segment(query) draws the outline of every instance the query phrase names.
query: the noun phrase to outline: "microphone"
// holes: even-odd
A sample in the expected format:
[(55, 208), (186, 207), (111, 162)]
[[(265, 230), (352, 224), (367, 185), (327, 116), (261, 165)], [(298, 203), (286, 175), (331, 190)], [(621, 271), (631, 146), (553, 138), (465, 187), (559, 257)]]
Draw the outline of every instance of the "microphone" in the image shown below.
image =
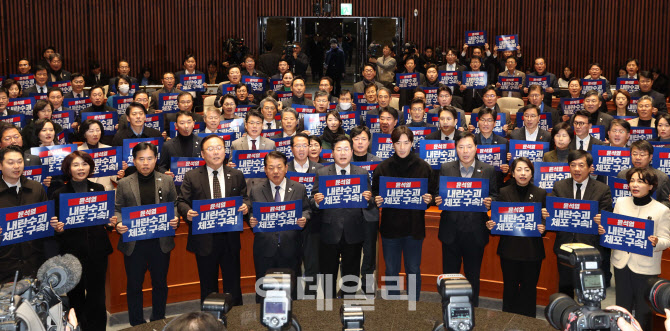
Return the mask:
[(38, 269), (37, 275), (37, 279), (39, 279), (42, 287), (47, 287), (52, 288), (57, 295), (62, 296), (66, 294), (74, 288), (80, 281), (82, 273), (82, 265), (76, 257), (70, 254), (66, 254), (62, 256), (56, 256), (49, 259)]

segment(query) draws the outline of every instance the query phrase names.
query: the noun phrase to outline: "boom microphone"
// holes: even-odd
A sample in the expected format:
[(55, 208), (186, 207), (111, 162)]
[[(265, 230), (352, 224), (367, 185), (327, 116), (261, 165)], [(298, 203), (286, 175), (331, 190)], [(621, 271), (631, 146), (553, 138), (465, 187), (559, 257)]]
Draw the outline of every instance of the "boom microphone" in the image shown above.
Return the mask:
[(57, 295), (61, 296), (65, 295), (75, 287), (80, 281), (82, 273), (82, 268), (81, 264), (77, 258), (71, 254), (67, 254), (60, 256), (56, 256), (49, 259), (40, 267), (37, 273), (37, 279), (39, 279), (43, 287), (51, 287)]

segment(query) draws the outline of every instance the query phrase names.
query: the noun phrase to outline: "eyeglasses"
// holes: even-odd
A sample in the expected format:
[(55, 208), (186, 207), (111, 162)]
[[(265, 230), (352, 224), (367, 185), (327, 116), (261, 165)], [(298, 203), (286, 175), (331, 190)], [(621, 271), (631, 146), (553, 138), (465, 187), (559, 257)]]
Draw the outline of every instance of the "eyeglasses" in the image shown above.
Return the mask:
[(577, 121), (573, 122), (573, 125), (576, 127), (581, 127), (586, 125), (589, 123), (583, 122), (575, 122)]
[(220, 145), (216, 145), (218, 146), (211, 146), (205, 149), (209, 152), (218, 151), (219, 151), (223, 150), (224, 146)]
[(15, 135), (13, 136), (7, 136), (2, 139), (3, 141), (8, 142), (13, 141), (11, 140), (17, 141), (22, 138), (21, 137), (20, 135)]
[(488, 123), (489, 123), (489, 124), (494, 122), (494, 120), (492, 119), (480, 119), (479, 122)]

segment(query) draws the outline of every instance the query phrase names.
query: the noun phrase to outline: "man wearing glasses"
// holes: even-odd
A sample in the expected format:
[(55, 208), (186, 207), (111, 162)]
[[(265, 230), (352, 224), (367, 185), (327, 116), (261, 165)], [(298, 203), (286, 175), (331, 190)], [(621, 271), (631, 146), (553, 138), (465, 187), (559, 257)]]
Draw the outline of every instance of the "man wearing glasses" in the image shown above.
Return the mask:
[[(670, 206), (669, 198), (670, 194), (670, 181), (668, 175), (661, 171), (650, 166), (651, 165), (654, 149), (652, 145), (647, 140), (640, 140), (633, 142), (630, 149), (631, 153), (631, 163), (634, 168), (646, 168), (655, 174), (658, 179), (658, 186), (656, 200), (667, 206)], [(616, 177), (618, 178), (626, 179), (627, 172), (633, 168), (621, 170)]]
[(517, 115), (523, 115), (523, 127), (514, 129), (514, 131), (510, 133), (510, 139), (529, 141), (546, 142), (550, 142), (551, 134), (547, 131), (539, 128), (539, 117), (540, 111), (538, 107), (532, 104), (530, 104), (521, 108)]
[[(550, 106), (552, 104), (544, 104), (545, 93), (540, 85), (532, 85), (528, 88), (529, 92), (528, 95), (528, 99), (529, 103), (538, 107), (540, 113), (550, 113), (552, 121), (552, 126), (562, 122), (562, 115), (560, 111)], [(521, 116), (518, 113), (517, 116)]]
[(591, 135), (589, 132), (591, 128), (591, 124), (589, 121), (591, 114), (586, 110), (580, 110), (573, 115), (573, 126), (575, 135), (575, 139), (570, 142), (569, 149), (572, 150), (578, 149), (590, 152), (593, 145), (604, 145), (604, 143)]
[(246, 218), (251, 205), (247, 195), (247, 186), (242, 172), (224, 165), (225, 149), (223, 139), (215, 135), (210, 135), (202, 140), (202, 149), (201, 154), (206, 163), (204, 166), (192, 170), (186, 173), (177, 202), (177, 207), (180, 214), (189, 226), (187, 250), (195, 254), (198, 270), (201, 292), (201, 303), (211, 292), (219, 292), (218, 281), (219, 270), (221, 270), (223, 281), (223, 293), (230, 293), (233, 297), (232, 305), (242, 305), (242, 300), (240, 281), (240, 232), (229, 232), (192, 235), (192, 219), (199, 214), (191, 208), (193, 200), (213, 199), (227, 197), (242, 196), (244, 204), (237, 210), (242, 212)]
[(176, 88), (176, 82), (174, 73), (170, 72), (164, 73), (162, 78), (163, 88), (156, 91), (151, 94), (151, 104), (149, 108), (158, 109), (158, 105), (159, 95), (162, 93), (181, 93), (184, 92)]

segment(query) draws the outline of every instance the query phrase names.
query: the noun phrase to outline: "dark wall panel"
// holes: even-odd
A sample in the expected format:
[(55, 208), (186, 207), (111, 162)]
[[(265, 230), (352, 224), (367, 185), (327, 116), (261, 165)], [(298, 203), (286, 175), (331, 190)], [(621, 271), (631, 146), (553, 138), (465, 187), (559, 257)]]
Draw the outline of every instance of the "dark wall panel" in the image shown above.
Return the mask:
[[(205, 69), (206, 60), (220, 57), (223, 40), (232, 37), (242, 37), (254, 53), (258, 51), (258, 16), (312, 16), (313, 0), (249, 0), (234, 2), (214, 0), (63, 0), (47, 2), (32, 0), (6, 0), (0, 3), (1, 27), (0, 74), (15, 73), (18, 60), (22, 57), (38, 58), (43, 47), (54, 44), (63, 54), (66, 68), (71, 71), (87, 71), (91, 58), (100, 61), (106, 71), (115, 73), (115, 63), (120, 57), (129, 59), (135, 76), (143, 65), (150, 65), (157, 72), (180, 70), (183, 56), (190, 51), (197, 54), (201, 71)], [(572, 65), (579, 76), (586, 74), (588, 63), (594, 60), (603, 63), (607, 77), (614, 77), (616, 68), (631, 56), (639, 57), (644, 70), (656, 66), (667, 72), (669, 68), (670, 43), (667, 37), (670, 33), (670, 2), (650, 0), (632, 2), (624, 0), (548, 0), (540, 3), (535, 0), (500, 1), (486, 0), (461, 1), (403, 0), (332, 0), (332, 12), (326, 16), (338, 16), (341, 2), (352, 2), (354, 16), (373, 17), (404, 17), (406, 39), (421, 45), (461, 46), (465, 30), (486, 29), (490, 40), (497, 34), (519, 34), (526, 65), (534, 56), (546, 56), (550, 72), (560, 73), (563, 65)], [(418, 9), (418, 16), (414, 17), (414, 9)]]

